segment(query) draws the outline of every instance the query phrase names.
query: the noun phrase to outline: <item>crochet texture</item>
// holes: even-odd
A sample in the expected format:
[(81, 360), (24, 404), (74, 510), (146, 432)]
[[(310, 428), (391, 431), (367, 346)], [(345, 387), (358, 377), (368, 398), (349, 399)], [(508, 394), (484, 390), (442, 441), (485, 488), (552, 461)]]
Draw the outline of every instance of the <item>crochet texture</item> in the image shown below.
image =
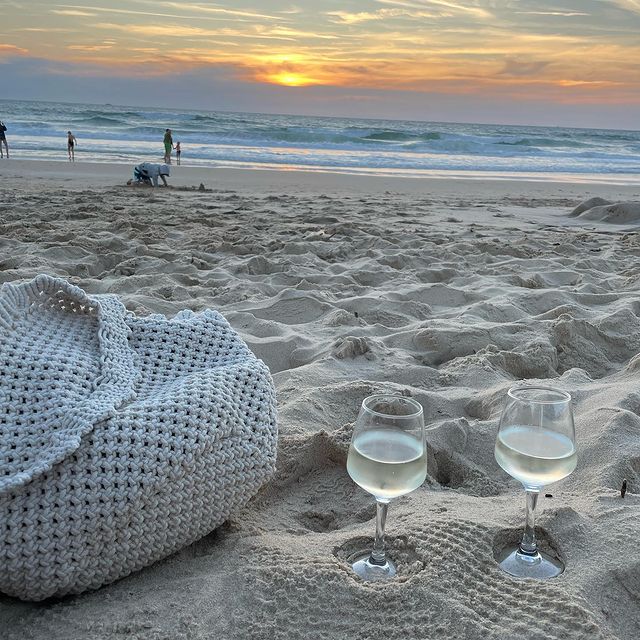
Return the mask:
[(256, 358), (219, 313), (208, 310), (198, 314), (185, 310), (170, 320), (158, 315), (139, 318), (126, 311), (115, 295), (92, 296), (64, 281), (42, 275), (27, 284), (2, 286), (0, 295), (0, 591), (23, 599), (36, 600), (97, 588), (163, 558), (213, 530), (256, 492), (274, 471), (277, 435), (275, 394), (268, 367)]

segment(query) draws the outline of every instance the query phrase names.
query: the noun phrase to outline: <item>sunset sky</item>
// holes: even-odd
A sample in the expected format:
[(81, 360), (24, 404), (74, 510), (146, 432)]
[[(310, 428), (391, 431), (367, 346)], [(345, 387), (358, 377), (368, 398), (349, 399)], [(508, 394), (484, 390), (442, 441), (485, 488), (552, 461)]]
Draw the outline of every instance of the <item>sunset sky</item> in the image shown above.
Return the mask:
[(153, 0), (87, 0), (76, 3), (0, 0), (2, 16), (0, 30), (1, 98), (53, 100), (244, 111), (401, 118), (431, 120), (640, 128), (640, 0), (451, 0), (301, 0), (286, 3), (273, 0), (201, 2)]

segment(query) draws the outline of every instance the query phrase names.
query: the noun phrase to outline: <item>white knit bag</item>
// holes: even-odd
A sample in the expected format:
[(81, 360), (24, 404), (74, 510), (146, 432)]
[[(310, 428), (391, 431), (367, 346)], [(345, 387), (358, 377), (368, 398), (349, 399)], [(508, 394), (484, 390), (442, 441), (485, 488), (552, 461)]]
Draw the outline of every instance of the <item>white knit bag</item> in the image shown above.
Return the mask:
[(197, 314), (185, 310), (169, 321), (163, 316), (135, 317), (113, 295), (90, 295), (62, 280), (42, 275), (23, 285), (5, 284), (0, 291), (0, 592), (31, 601), (98, 588), (171, 554), (213, 530), (253, 496), (274, 471), (277, 435), (275, 392), (267, 366), (256, 358), (220, 314), (209, 310)]

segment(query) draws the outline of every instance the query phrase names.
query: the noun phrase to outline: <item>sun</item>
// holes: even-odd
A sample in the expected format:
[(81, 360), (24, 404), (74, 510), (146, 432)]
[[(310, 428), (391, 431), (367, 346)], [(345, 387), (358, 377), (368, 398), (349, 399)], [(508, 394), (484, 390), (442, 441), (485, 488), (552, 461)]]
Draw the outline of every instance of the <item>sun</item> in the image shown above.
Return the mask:
[(307, 85), (315, 83), (313, 79), (300, 73), (283, 72), (281, 73), (274, 74), (268, 77), (269, 82), (286, 86), (294, 87)]

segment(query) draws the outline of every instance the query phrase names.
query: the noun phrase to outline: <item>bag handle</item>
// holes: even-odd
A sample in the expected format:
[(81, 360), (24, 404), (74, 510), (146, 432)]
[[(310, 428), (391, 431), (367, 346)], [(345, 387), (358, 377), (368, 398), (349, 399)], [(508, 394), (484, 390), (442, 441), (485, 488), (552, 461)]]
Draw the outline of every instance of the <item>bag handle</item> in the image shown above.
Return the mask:
[[(95, 424), (112, 416), (118, 408), (135, 398), (135, 386), (140, 376), (135, 355), (129, 344), (130, 329), (126, 319), (126, 309), (115, 295), (89, 295), (79, 288), (63, 280), (40, 274), (31, 282), (18, 285), (6, 284), (0, 290), (0, 336), (8, 338), (20, 319), (27, 315), (54, 309), (58, 312), (91, 316), (96, 320), (96, 338), (99, 354), (100, 372), (94, 381), (91, 393), (69, 408), (61, 418), (43, 415), (44, 420), (37, 434), (17, 433), (10, 428), (0, 444), (0, 460), (8, 473), (0, 477), (0, 494), (24, 485), (62, 461), (80, 447), (83, 436), (93, 430)], [(27, 461), (22, 460), (25, 456), (11, 455), (19, 449), (28, 450)], [(9, 342), (3, 338), (0, 345)]]

